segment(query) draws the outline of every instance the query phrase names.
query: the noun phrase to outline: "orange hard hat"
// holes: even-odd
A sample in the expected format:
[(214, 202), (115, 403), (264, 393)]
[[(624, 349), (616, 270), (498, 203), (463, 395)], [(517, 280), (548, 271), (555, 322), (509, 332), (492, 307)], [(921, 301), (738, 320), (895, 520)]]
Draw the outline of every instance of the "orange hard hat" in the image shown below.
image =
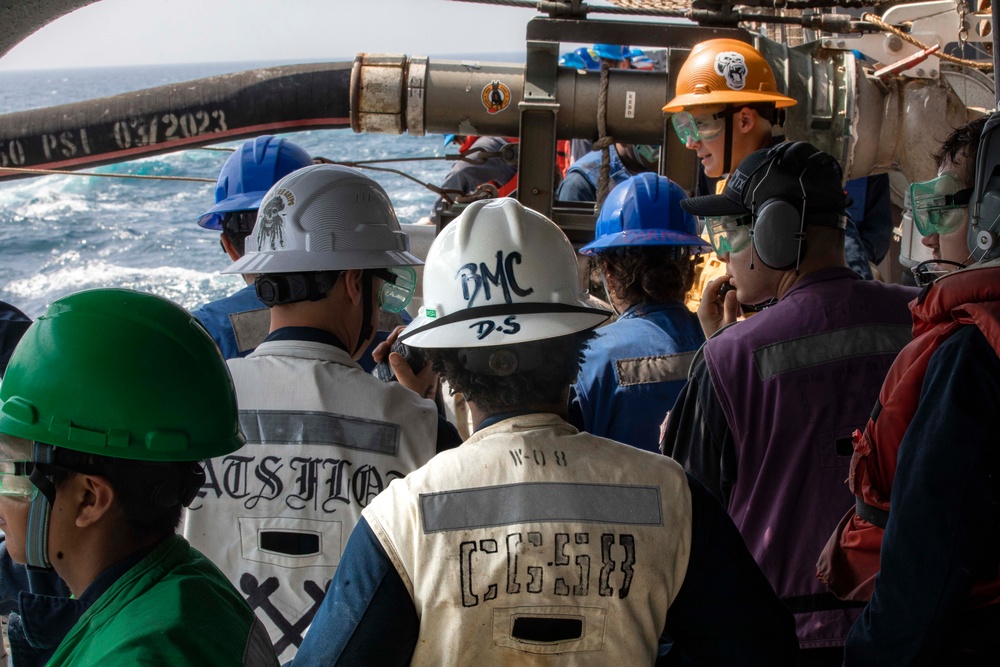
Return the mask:
[(797, 101), (779, 93), (772, 69), (760, 52), (747, 43), (732, 39), (714, 39), (700, 43), (694, 47), (678, 74), (675, 89), (677, 95), (663, 107), (663, 112), (678, 112), (692, 106), (700, 105), (774, 103), (778, 109), (795, 105)]

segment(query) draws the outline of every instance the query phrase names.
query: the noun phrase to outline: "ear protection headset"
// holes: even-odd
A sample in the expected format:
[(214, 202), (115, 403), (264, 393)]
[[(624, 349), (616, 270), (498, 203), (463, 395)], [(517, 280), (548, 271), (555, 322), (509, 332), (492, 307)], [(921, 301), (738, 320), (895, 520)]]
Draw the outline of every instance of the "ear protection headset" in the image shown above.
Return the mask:
[[(808, 199), (804, 181), (808, 173), (831, 163), (836, 166), (835, 159), (831, 155), (817, 150), (807, 142), (787, 142), (773, 148), (774, 155), (755, 169), (748, 180), (752, 179), (761, 168), (767, 169), (754, 187), (748, 207), (752, 211), (754, 222), (750, 230), (752, 250), (765, 266), (777, 270), (798, 269), (806, 250), (805, 237), (806, 211), (808, 207)], [(771, 197), (761, 202), (757, 202), (757, 192), (767, 180), (770, 172), (776, 165), (791, 173), (798, 173), (801, 201), (792, 201), (784, 197)], [(830, 220), (830, 211), (812, 210), (809, 223), (844, 228), (843, 210), (836, 210), (834, 219)]]
[(255, 289), (258, 297), (267, 307), (304, 301), (315, 301), (325, 298), (328, 291), (333, 287), (340, 275), (339, 271), (283, 274), (262, 274), (257, 276), (255, 280)]

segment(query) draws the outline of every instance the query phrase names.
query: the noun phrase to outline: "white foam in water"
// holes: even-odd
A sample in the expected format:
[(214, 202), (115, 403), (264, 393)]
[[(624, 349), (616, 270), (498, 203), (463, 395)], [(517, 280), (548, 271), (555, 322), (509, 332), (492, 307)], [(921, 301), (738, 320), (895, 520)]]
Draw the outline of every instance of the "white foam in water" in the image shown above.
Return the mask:
[(48, 304), (64, 295), (86, 289), (113, 286), (148, 292), (171, 299), (186, 308), (195, 308), (206, 300), (203, 295), (207, 293), (227, 294), (239, 288), (244, 283), (240, 277), (199, 271), (178, 267), (165, 266), (153, 268), (139, 268), (118, 265), (102, 260), (79, 263), (71, 262), (46, 273), (22, 278), (8, 282), (5, 291), (29, 316), (36, 317), (44, 311)]
[[(240, 277), (218, 274), (230, 263), (219, 245), (219, 233), (197, 227), (196, 219), (214, 203), (214, 183), (141, 180), (78, 176), (47, 176), (0, 183), (0, 296), (36, 318), (53, 299), (83, 289), (111, 286), (130, 287), (166, 296), (189, 308), (232, 293), (244, 284)], [(219, 73), (219, 64), (178, 66), (174, 78), (168, 68), (123, 68), (28, 76), (0, 73), (0, 113), (85, 99)], [(439, 136), (356, 135), (349, 130), (314, 130), (283, 135), (315, 156), (347, 161), (393, 157), (438, 156), (446, 152)], [(196, 177), (214, 180), (229, 153), (197, 149), (87, 169), (94, 172)], [(401, 223), (411, 223), (428, 214), (437, 195), (408, 180), (388, 172), (368, 171), (389, 192)], [(404, 171), (423, 181), (440, 184), (451, 165), (445, 160), (384, 165)], [(221, 146), (236, 147), (243, 141), (230, 141)]]

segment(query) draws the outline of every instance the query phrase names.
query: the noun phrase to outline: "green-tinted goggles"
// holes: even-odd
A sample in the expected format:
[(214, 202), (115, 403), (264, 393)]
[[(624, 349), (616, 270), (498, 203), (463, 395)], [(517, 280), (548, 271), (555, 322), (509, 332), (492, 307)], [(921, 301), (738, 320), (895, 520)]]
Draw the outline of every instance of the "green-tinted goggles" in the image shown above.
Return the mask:
[(748, 214), (741, 215), (711, 216), (700, 218), (709, 234), (710, 242), (717, 255), (736, 253), (748, 247), (750, 240), (750, 226), (752, 222), (752, 216)]
[(383, 310), (390, 313), (398, 313), (405, 309), (412, 299), (416, 288), (416, 272), (412, 266), (395, 266), (390, 268), (374, 270), (374, 275), (384, 281), (378, 295), (379, 307)]
[(727, 114), (721, 113), (697, 119), (689, 112), (676, 112), (671, 118), (671, 123), (681, 143), (685, 145), (702, 141), (713, 139), (721, 133), (725, 125), (725, 118)]
[(0, 460), (0, 496), (19, 499), (32, 500), (37, 496), (38, 488), (30, 481), (29, 476), (35, 465), (30, 461), (22, 461)]
[(910, 198), (914, 221), (921, 235), (926, 236), (936, 233), (947, 234), (958, 230), (968, 215), (968, 206), (973, 192), (972, 188), (961, 188), (961, 183), (954, 173), (949, 172), (929, 181), (911, 183)]

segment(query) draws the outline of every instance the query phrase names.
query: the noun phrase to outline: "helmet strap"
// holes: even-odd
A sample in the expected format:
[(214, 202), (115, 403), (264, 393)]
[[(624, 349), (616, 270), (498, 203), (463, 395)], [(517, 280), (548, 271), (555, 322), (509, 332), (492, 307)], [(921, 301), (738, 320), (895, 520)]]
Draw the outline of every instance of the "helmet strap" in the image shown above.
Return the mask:
[(725, 115), (724, 142), (724, 151), (723, 174), (729, 174), (732, 167), (731, 163), (732, 161), (733, 119), (735, 113), (730, 113)]
[(26, 537), (26, 564), (29, 569), (44, 571), (52, 569), (48, 554), (48, 535), (52, 504), (55, 502), (56, 488), (52, 481), (41, 469), (52, 463), (54, 452), (51, 446), (35, 442), (33, 459), (36, 465), (28, 478), (40, 491), (30, 504)]
[(359, 338), (352, 352), (352, 357), (358, 354), (364, 344), (371, 336), (373, 332), (373, 328), (371, 324), (372, 312), (372, 299), (374, 275), (373, 270), (365, 269), (362, 274), (362, 294), (363, 316), (361, 331)]

